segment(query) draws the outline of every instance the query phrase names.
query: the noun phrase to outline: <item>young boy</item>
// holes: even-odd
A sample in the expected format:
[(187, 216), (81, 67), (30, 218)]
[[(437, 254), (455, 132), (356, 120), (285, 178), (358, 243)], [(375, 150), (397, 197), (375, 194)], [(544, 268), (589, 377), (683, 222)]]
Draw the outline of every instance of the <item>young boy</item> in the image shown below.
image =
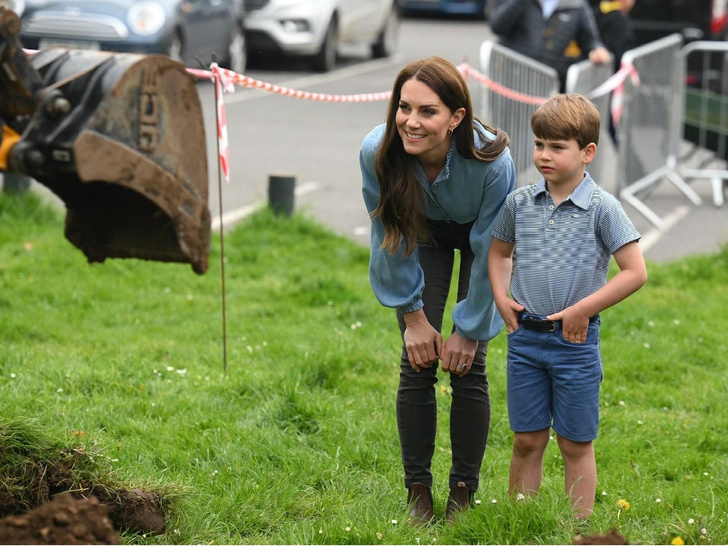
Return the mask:
[[(514, 436), (509, 485), (511, 494), (533, 494), (539, 490), (542, 477), (543, 455), (549, 440), (549, 427), (554, 428), (564, 462), (566, 490), (578, 518), (589, 517), (593, 509), (596, 485), (596, 466), (592, 441), (597, 437), (599, 414), (598, 405), (602, 370), (599, 343), (599, 313), (634, 293), (646, 282), (647, 273), (638, 241), (640, 236), (617, 200), (596, 184), (585, 170), (596, 155), (601, 116), (591, 102), (577, 94), (560, 94), (540, 106), (530, 120), (535, 137), (534, 162), (543, 177), (538, 183), (517, 189), (508, 196), (493, 231), (494, 239), (488, 255), (488, 271), (496, 305), (506, 324), (508, 335), (507, 379), (509, 420)], [(614, 256), (620, 272), (606, 282), (610, 256)]]

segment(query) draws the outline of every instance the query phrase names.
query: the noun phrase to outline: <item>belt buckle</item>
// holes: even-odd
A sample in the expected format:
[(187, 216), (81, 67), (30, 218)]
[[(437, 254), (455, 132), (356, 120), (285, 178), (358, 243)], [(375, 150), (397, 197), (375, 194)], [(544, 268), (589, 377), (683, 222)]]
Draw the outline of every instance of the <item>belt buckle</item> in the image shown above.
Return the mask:
[(548, 321), (546, 320), (542, 322), (542, 323), (544, 327), (542, 331), (545, 332), (555, 332), (556, 321)]

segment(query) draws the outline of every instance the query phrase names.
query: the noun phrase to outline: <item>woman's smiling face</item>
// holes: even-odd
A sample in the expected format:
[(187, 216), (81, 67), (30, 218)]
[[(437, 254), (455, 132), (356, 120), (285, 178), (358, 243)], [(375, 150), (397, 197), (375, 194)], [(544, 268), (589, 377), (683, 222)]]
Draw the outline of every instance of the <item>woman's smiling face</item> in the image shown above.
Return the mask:
[(460, 109), (454, 113), (443, 103), (438, 95), (427, 85), (415, 79), (410, 79), (402, 85), (399, 104), (395, 120), (398, 131), (406, 152), (411, 155), (417, 156), (422, 162), (435, 163), (445, 160), (450, 145), (451, 135), (448, 131), (456, 128), (464, 116), (464, 109)]

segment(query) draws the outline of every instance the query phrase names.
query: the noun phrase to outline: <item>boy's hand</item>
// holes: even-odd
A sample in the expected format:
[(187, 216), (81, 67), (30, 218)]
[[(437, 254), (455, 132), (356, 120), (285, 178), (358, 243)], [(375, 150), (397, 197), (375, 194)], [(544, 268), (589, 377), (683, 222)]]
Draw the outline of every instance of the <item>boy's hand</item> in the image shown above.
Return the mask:
[(455, 332), (444, 342), (441, 357), (443, 371), (453, 373), (461, 377), (467, 374), (471, 368), (479, 341), (466, 338)]
[(519, 326), (517, 313), (524, 311), (525, 307), (514, 300), (510, 298), (506, 298), (501, 301), (496, 301), (496, 306), (505, 323), (507, 332), (509, 334), (514, 332)]
[(574, 307), (570, 307), (562, 311), (548, 316), (545, 318), (553, 321), (562, 321), (562, 333), (565, 340), (574, 343), (583, 343), (586, 341), (589, 324), (589, 317), (579, 312)]

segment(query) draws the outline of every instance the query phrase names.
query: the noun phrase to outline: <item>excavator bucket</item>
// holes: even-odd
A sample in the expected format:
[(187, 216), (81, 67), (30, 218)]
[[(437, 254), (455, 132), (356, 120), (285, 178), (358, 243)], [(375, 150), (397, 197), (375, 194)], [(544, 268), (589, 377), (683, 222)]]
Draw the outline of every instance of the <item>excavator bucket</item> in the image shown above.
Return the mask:
[(14, 69), (15, 79), (26, 82), (23, 94), (12, 88), (12, 79), (0, 74), (0, 117), (22, 136), (10, 152), (8, 169), (27, 174), (48, 187), (63, 200), (67, 208), (65, 233), (67, 238), (85, 254), (90, 262), (102, 262), (107, 258), (139, 258), (149, 260), (190, 263), (194, 271), (202, 275), (207, 269), (210, 241), (206, 144), (201, 108), (194, 79), (181, 64), (163, 56), (128, 54), (55, 48), (41, 51), (31, 56), (19, 50), (5, 11), (0, 14), (5, 48), (2, 55), (4, 73)]

